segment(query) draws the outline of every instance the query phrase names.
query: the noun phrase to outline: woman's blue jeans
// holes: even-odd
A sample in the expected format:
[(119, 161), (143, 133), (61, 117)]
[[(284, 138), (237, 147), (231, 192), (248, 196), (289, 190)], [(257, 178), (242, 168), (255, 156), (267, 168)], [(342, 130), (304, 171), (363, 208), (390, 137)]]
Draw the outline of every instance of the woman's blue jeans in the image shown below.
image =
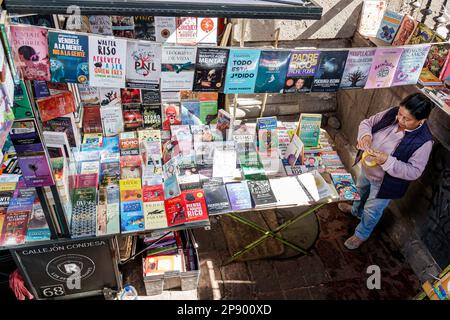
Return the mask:
[(352, 214), (361, 220), (355, 230), (355, 235), (361, 240), (367, 240), (382, 216), (385, 208), (389, 205), (390, 199), (377, 199), (376, 196), (380, 188), (381, 183), (370, 182), (366, 177), (363, 170), (357, 181), (358, 192), (360, 193), (361, 201), (353, 201)]

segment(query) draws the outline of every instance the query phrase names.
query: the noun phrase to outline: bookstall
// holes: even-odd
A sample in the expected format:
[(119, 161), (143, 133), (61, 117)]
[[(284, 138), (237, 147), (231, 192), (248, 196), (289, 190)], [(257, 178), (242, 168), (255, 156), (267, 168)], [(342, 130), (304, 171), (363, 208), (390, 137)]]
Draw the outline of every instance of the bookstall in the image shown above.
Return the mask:
[[(69, 298), (97, 294), (106, 288), (118, 291), (122, 288), (119, 266), (143, 254), (142, 266), (147, 292), (152, 295), (170, 287), (194, 288), (198, 282), (199, 265), (195, 242), (189, 229), (207, 227), (211, 216), (225, 215), (258, 231), (263, 236), (231, 256), (229, 263), (271, 237), (305, 255), (308, 251), (284, 238), (280, 232), (330, 202), (360, 199), (352, 175), (347, 172), (322, 125), (322, 114), (302, 113), (297, 121), (288, 122), (263, 115), (254, 122), (236, 118), (237, 95), (247, 93), (310, 94), (348, 89), (369, 89), (423, 83), (433, 76), (438, 84), (447, 79), (449, 43), (417, 23), (405, 39), (403, 27), (410, 17), (397, 16), (397, 30), (386, 39), (383, 24), (394, 19), (381, 16), (374, 34), (385, 43), (375, 48), (319, 49), (246, 48), (227, 47), (231, 23), (225, 27), (223, 19), (198, 17), (206, 1), (194, 1), (190, 17), (180, 16), (188, 4), (169, 1), (167, 7), (156, 1), (126, 3), (128, 16), (94, 15), (109, 12), (102, 1), (80, 2), (81, 12), (90, 16), (65, 17), (65, 1), (36, 8), (41, 15), (25, 15), (27, 1), (6, 1), (6, 8), (16, 14), (3, 11), (0, 20), (2, 47), (0, 51), (1, 73), (1, 143), (4, 157), (0, 182), (0, 248), (10, 250), (30, 290), (37, 299)], [(243, 217), (239, 213), (304, 206), (304, 211), (272, 230), (267, 230)], [(251, 1), (240, 16), (234, 12), (243, 5), (238, 0), (225, 4), (215, 3), (210, 12), (215, 16), (264, 17), (273, 5), (272, 1)], [(300, 5), (283, 1), (271, 17), (286, 13), (287, 8), (294, 8), (292, 19), (319, 19), (322, 11), (311, 1)], [(127, 236), (142, 239), (143, 249), (120, 258), (118, 239)], [(134, 16), (144, 7), (162, 16)], [(224, 102), (224, 95), (234, 95), (233, 111)], [(448, 112), (448, 100), (440, 100), (438, 107)], [(372, 166), (370, 155), (364, 155), (363, 165)], [(114, 1), (114, 8), (123, 8), (124, 2)], [(435, 55), (444, 56), (436, 67)]]

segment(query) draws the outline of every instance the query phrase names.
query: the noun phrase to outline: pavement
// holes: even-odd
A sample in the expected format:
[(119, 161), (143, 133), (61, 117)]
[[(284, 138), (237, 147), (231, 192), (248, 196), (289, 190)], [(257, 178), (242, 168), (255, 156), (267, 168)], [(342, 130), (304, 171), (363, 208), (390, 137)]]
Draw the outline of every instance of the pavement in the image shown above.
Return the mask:
[[(224, 229), (222, 220), (231, 218), (221, 215), (219, 219), (212, 219), (210, 230), (195, 229), (194, 234), (198, 244), (201, 271), (197, 294), (199, 299), (231, 300), (248, 299), (252, 300), (269, 299), (288, 299), (292, 300), (329, 299), (375, 300), (410, 299), (417, 295), (421, 290), (419, 281), (398, 250), (387, 237), (378, 228), (360, 248), (354, 251), (347, 250), (343, 244), (346, 238), (350, 236), (358, 223), (357, 219), (339, 211), (336, 204), (328, 204), (320, 209), (317, 213), (320, 229), (318, 238), (308, 256), (303, 255), (286, 259), (269, 258), (247, 261), (235, 262), (223, 265), (231, 254), (227, 246), (226, 236), (231, 231)], [(379, 289), (375, 288), (369, 289), (367, 283), (373, 283), (372, 271), (370, 266), (378, 266), (380, 271)], [(242, 248), (248, 243), (242, 243)]]

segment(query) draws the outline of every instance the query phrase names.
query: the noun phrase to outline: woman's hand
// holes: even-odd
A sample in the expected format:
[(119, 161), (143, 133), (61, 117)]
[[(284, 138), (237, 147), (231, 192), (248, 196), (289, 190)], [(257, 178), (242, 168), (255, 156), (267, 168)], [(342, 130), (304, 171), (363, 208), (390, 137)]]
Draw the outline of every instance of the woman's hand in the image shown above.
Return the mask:
[(370, 149), (368, 149), (367, 152), (372, 156), (374, 161), (379, 165), (380, 165), (384, 164), (387, 160), (389, 155), (383, 152)]
[(365, 135), (359, 140), (357, 144), (357, 148), (364, 151), (370, 148), (372, 143), (372, 137), (369, 135)]

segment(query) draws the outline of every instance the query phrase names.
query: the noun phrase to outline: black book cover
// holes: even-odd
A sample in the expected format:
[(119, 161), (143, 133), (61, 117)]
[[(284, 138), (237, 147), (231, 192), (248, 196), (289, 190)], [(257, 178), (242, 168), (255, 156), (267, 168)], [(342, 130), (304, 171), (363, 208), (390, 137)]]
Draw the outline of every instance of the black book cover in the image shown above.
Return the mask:
[(277, 203), (277, 199), (275, 197), (268, 180), (261, 180), (259, 181), (247, 181), (247, 182), (252, 199), (255, 208), (256, 207), (263, 206)]
[(160, 92), (161, 91), (149, 90), (141, 89), (141, 94), (142, 104), (157, 104), (161, 103)]
[(154, 17), (152, 16), (134, 16), (134, 18), (135, 38), (143, 40), (156, 41), (155, 30), (155, 26)]
[(341, 79), (345, 66), (348, 54), (348, 50), (341, 51), (322, 51), (320, 55), (320, 59), (318, 68), (315, 75), (313, 84), (311, 92), (333, 92), (338, 90), (340, 85)]
[(123, 112), (124, 125), (125, 131), (132, 131), (143, 128), (144, 123), (143, 122), (142, 108), (140, 104), (131, 103), (133, 104), (123, 104), (122, 108)]
[(220, 214), (232, 211), (231, 209), (226, 189), (225, 185), (222, 178), (213, 178), (203, 183), (203, 188), (204, 192), (209, 215)]
[(211, 48), (198, 48), (197, 53), (195, 74), (193, 91), (221, 91), (224, 86), (226, 71), (226, 67), (228, 59), (229, 51), (228, 49)]
[(149, 129), (154, 129), (161, 130), (162, 127), (161, 106), (160, 104), (153, 104), (151, 105), (142, 105), (143, 110), (143, 114), (144, 128)]

